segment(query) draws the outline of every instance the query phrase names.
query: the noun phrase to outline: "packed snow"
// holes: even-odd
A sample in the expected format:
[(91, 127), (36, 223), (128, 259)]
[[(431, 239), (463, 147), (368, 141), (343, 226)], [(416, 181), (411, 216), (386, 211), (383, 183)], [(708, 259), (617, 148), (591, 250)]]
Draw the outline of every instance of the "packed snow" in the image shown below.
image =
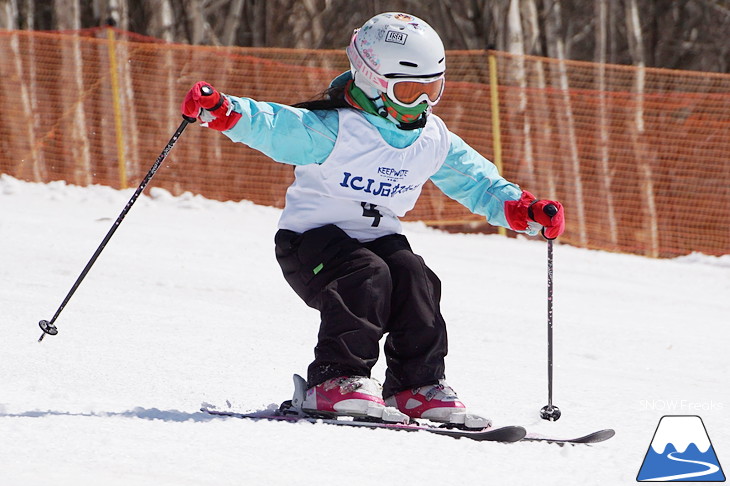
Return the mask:
[[(152, 186), (137, 202), (57, 321), (59, 334), (39, 342), (38, 320), (50, 319), (133, 192), (95, 186), (83, 188), (56, 182), (45, 184), (28, 183), (0, 175), (0, 485), (196, 485), (385, 484), (614, 485), (633, 484), (662, 415), (701, 415), (721, 464), (730, 465), (730, 329), (730, 258), (695, 254), (667, 261), (556, 245), (554, 250), (555, 402), (564, 414), (555, 424), (539, 419), (539, 409), (547, 403), (546, 314), (546, 243), (538, 239), (444, 233), (413, 222), (404, 227), (411, 244), (444, 281), (442, 309), (449, 326), (450, 353), (447, 359), (447, 379), (468, 406), (491, 417), (497, 425), (521, 424), (531, 432), (562, 437), (581, 435), (602, 428), (615, 428), (615, 438), (592, 446), (561, 447), (544, 443), (481, 443), (427, 434), (216, 418), (198, 412), (203, 403), (242, 411), (266, 409), (292, 396), (292, 373), (305, 373), (316, 339), (319, 317), (288, 288), (273, 256), (273, 239), (280, 210), (245, 202), (218, 202), (187, 194), (177, 197)], [(374, 369), (374, 377), (383, 380), (383, 359)]]

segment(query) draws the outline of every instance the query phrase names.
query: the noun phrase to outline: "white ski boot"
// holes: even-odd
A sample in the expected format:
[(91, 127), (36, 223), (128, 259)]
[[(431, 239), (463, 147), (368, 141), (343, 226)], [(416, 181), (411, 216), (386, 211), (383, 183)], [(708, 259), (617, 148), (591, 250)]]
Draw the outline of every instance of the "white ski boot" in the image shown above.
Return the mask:
[(295, 373), (294, 378), (295, 391), (292, 401), (292, 409), (301, 411), (305, 414), (320, 414), (326, 416), (351, 416), (357, 418), (363, 418), (378, 419), (386, 422), (401, 423), (407, 423), (411, 420), (408, 415), (395, 408), (386, 406), (381, 396), (382, 388), (378, 382), (372, 379), (360, 376), (346, 377), (338, 377), (327, 380), (320, 384), (307, 389), (305, 380)]
[(390, 397), (385, 400), (386, 405), (394, 407), (414, 419), (420, 418), (437, 422), (456, 425), (471, 429), (481, 429), (490, 427), (492, 423), (490, 419), (468, 412), (465, 406), (458, 398), (454, 390), (443, 379), (437, 384), (423, 386), (415, 389), (402, 391)]

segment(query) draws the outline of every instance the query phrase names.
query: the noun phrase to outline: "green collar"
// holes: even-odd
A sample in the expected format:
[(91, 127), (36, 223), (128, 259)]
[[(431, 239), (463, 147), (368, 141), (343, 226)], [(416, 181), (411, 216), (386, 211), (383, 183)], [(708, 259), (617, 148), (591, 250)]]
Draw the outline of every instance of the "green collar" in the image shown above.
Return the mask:
[[(424, 113), (428, 107), (427, 103), (422, 103), (413, 107), (404, 107), (393, 102), (384, 94), (381, 94), (380, 98), (370, 99), (360, 88), (355, 85), (353, 81), (349, 81), (345, 91), (347, 100), (351, 105), (368, 113), (386, 118), (390, 115), (395, 120), (399, 123), (405, 125), (415, 123)], [(382, 106), (378, 107), (375, 101), (382, 101)]]
[(347, 85), (345, 90), (346, 96), (346, 100), (355, 107), (373, 115), (380, 115), (377, 107), (372, 99), (368, 98), (366, 94), (350, 80)]

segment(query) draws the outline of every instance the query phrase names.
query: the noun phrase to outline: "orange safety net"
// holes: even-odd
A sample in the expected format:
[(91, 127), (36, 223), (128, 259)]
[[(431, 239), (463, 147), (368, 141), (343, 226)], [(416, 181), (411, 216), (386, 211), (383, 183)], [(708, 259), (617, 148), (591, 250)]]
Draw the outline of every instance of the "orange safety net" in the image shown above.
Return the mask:
[[(666, 257), (698, 252), (719, 256), (730, 252), (730, 75), (666, 70), (567, 61), (483, 51), (448, 51), (447, 83), (443, 99), (434, 110), (452, 130), (491, 161), (500, 143), (503, 176), (542, 198), (559, 200), (566, 206), (567, 228), (560, 241), (583, 247)], [(344, 50), (317, 50), (192, 46), (166, 43), (113, 29), (102, 28), (70, 33), (0, 31), (0, 74), (5, 83), (0, 98), (3, 113), (0, 119), (0, 171), (20, 179), (42, 182), (62, 180), (81, 185), (96, 184), (137, 187), (180, 122), (179, 105), (189, 87), (202, 78), (228, 94), (289, 104), (316, 97), (334, 77), (349, 68)], [(188, 191), (219, 200), (246, 200), (282, 208), (286, 188), (293, 179), (293, 167), (273, 162), (263, 155), (212, 130), (189, 127), (151, 183), (177, 194)], [(483, 217), (476, 216), (429, 184), (406, 220), (420, 220), (443, 227), (486, 230)], [(499, 140), (494, 139), (488, 56), (497, 58)]]

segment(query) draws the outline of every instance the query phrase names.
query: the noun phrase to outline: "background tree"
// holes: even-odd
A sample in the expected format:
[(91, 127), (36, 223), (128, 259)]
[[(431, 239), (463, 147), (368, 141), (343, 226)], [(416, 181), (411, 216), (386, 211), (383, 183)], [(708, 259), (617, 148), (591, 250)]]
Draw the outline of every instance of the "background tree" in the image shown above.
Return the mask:
[[(104, 25), (109, 17), (116, 17), (120, 28), (174, 42), (196, 44), (340, 49), (349, 40), (348, 31), (385, 9), (405, 11), (424, 18), (439, 31), (447, 49), (494, 49), (508, 51), (511, 35), (508, 18), (511, 0), (304, 0), (70, 0), (82, 28)], [(561, 35), (565, 59), (596, 61), (597, 28), (605, 28), (605, 58), (608, 63), (631, 64), (635, 59), (631, 52), (630, 40), (634, 35), (627, 26), (626, 17), (627, 7), (635, 3), (646, 66), (716, 72), (730, 72), (730, 0), (614, 0), (607, 2), (605, 19), (601, 21), (593, 3), (582, 0), (563, 0), (560, 11)], [(1, 0), (0, 5), (0, 24), (5, 28), (52, 30), (65, 25), (70, 11), (60, 7), (64, 3), (35, 0)], [(548, 56), (549, 44), (544, 34), (548, 18), (544, 13), (553, 3), (549, 0), (518, 0), (526, 54)]]

